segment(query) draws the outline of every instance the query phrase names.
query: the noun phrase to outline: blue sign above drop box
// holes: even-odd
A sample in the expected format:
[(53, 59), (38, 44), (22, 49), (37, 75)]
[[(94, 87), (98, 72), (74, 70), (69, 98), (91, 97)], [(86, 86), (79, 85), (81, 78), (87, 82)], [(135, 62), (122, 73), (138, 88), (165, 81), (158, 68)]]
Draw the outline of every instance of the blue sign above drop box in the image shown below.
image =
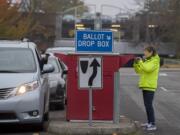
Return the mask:
[(87, 31), (83, 30), (85, 31), (77, 31), (76, 34), (76, 52), (89, 53), (112, 53), (113, 51), (113, 33), (110, 31)]

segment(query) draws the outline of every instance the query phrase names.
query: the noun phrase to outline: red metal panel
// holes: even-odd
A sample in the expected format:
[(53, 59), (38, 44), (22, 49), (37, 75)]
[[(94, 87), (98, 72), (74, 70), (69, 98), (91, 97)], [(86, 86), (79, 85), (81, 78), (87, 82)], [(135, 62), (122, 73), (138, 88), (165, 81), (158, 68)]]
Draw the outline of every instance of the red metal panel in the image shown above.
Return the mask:
[[(96, 120), (113, 120), (113, 108), (114, 88), (114, 72), (118, 71), (119, 68), (121, 64), (120, 63), (120, 57), (118, 56), (108, 55), (104, 55), (102, 56), (103, 60), (103, 89), (101, 90), (94, 90), (93, 93), (93, 105), (95, 110), (93, 112), (93, 119)], [(89, 106), (88, 99), (88, 90), (79, 90), (78, 87), (78, 61), (79, 55), (69, 55), (63, 56), (59, 54), (55, 55), (59, 57), (64, 60), (65, 60), (68, 67), (67, 86), (67, 109), (66, 116), (67, 120), (88, 120), (88, 108), (89, 110), (88, 104)], [(100, 56), (102, 55), (98, 55), (96, 56)]]
[[(112, 120), (113, 118), (113, 109), (114, 81), (114, 72), (118, 70), (119, 66), (119, 57), (115, 56), (103, 56), (103, 86), (103, 90), (97, 90), (93, 91), (93, 105), (95, 109), (93, 113), (93, 119), (96, 120)], [(67, 88), (67, 120), (88, 120), (88, 90), (79, 90), (78, 87), (78, 78), (77, 67), (78, 55), (68, 55), (67, 62), (67, 66), (69, 67), (68, 76), (67, 83), (68, 81)]]
[(68, 55), (68, 60), (67, 64), (68, 68), (67, 89), (67, 120), (87, 120), (88, 116), (88, 91), (80, 90), (78, 90), (78, 82), (77, 63), (78, 57), (74, 55)]
[(103, 90), (93, 92), (94, 96), (94, 105), (96, 110), (95, 110), (93, 114), (93, 118), (96, 120), (113, 120), (113, 108), (114, 90), (114, 72), (118, 71), (119, 67), (119, 57), (117, 56), (103, 56)]

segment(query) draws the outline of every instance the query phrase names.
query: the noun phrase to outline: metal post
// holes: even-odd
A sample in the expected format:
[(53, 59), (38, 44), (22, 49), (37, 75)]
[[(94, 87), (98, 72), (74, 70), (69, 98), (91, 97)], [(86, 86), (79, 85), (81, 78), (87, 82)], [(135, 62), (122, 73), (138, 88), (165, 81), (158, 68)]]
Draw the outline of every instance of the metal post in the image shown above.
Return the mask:
[(55, 33), (56, 37), (56, 40), (60, 40), (62, 37), (62, 23), (63, 19), (62, 21), (63, 18), (61, 13), (57, 13), (56, 16), (56, 29)]
[[(74, 32), (76, 32), (76, 19), (78, 12), (77, 14), (78, 10), (77, 12), (78, 8), (76, 6), (74, 14)], [(75, 36), (75, 33), (74, 34)]]
[(92, 122), (93, 118), (92, 119), (93, 115), (92, 116), (93, 111), (92, 113), (93, 109), (92, 111), (93, 105), (93, 101), (92, 92), (93, 90), (91, 86), (89, 89), (89, 126), (92, 126)]
[[(70, 11), (74, 11), (74, 20), (75, 18), (74, 22), (75, 20), (74, 25), (74, 31), (76, 31), (76, 22), (77, 24), (76, 19), (78, 12), (78, 8), (85, 6), (83, 5), (78, 5), (80, 6), (73, 7), (66, 10), (62, 12), (62, 19), (64, 15), (64, 14), (70, 12)], [(88, 6), (94, 6), (95, 8), (95, 13), (96, 11), (96, 5), (94, 4), (88, 4)], [(61, 36), (60, 36), (62, 40), (62, 21), (60, 25), (61, 25)]]
[(63, 19), (63, 14), (61, 14), (60, 25), (60, 41), (62, 38), (62, 31)]
[(120, 112), (119, 97), (119, 91), (120, 85), (119, 87), (120, 79), (120, 73), (119, 72), (115, 72), (114, 75), (114, 110), (113, 123), (115, 124), (119, 124), (120, 120)]

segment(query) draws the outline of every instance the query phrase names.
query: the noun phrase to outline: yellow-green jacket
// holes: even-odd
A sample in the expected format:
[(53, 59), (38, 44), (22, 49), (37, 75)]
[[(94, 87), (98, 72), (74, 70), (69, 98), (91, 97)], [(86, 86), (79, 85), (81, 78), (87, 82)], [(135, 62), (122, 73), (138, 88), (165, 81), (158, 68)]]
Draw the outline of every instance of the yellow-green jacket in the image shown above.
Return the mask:
[(155, 56), (154, 56), (150, 58), (143, 61), (143, 60), (138, 61), (140, 62), (134, 62), (134, 68), (136, 73), (139, 74), (140, 78), (139, 83), (139, 88), (143, 89), (144, 90), (152, 91), (156, 91), (158, 83), (158, 79), (160, 66), (160, 59), (158, 55), (157, 55)]

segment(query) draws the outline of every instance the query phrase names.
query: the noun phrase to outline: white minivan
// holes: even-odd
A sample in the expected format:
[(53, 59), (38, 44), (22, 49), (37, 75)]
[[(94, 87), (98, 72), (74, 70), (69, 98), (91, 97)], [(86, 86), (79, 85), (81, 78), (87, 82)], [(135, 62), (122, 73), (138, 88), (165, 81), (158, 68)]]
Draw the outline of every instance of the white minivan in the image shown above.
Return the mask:
[(51, 65), (43, 64), (41, 57), (39, 54), (35, 44), (30, 42), (14, 41), (0, 41), (0, 123), (9, 123), (38, 124), (43, 125), (44, 121), (48, 121), (49, 109), (49, 91), (48, 80), (46, 74), (54, 71), (54, 67)]

